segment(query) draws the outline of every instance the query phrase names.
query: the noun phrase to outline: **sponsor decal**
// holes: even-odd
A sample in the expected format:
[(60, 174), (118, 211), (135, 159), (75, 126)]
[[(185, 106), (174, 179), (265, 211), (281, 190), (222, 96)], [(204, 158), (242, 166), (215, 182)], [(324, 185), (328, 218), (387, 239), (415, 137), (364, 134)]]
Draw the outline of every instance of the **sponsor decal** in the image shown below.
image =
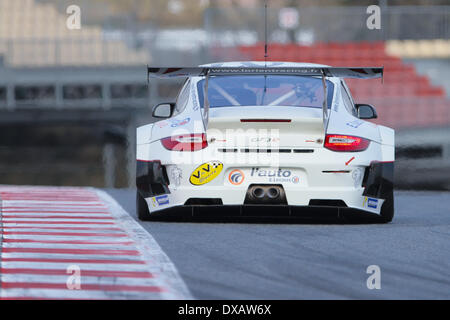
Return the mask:
[(176, 127), (181, 126), (187, 124), (190, 120), (190, 118), (188, 117), (186, 118), (181, 120), (179, 119), (174, 119), (170, 121), (171, 123), (171, 127)]
[(368, 207), (376, 209), (378, 206), (378, 199), (368, 198)]
[(229, 182), (234, 185), (238, 185), (242, 184), (245, 178), (244, 172), (238, 169), (234, 169), (236, 170), (233, 170), (229, 173), (228, 178)]
[(280, 139), (279, 138), (263, 137), (254, 137), (250, 139), (251, 142), (258, 143), (279, 143), (280, 141)]
[(367, 207), (366, 206), (369, 208), (377, 209), (379, 200), (374, 198), (365, 197), (363, 203), (363, 207)]
[(160, 128), (163, 128), (167, 126), (168, 125), (167, 121), (160, 121), (155, 124)]
[(278, 183), (287, 182), (298, 183), (299, 181), (299, 177), (297, 176), (292, 177), (292, 173), (290, 170), (278, 168), (279, 169), (263, 169), (256, 167), (255, 167), (251, 169), (251, 177), (258, 177), (267, 178), (267, 181), (271, 183)]
[(178, 186), (180, 186), (182, 177), (183, 176), (182, 171), (180, 168), (175, 165), (170, 170), (171, 183), (174, 187), (175, 190)]
[(191, 95), (193, 103), (193, 110), (196, 111), (198, 110), (200, 106), (199, 105), (198, 98), (196, 92), (196, 87), (192, 85), (191, 88)]
[(337, 99), (334, 105), (334, 111), (337, 112), (338, 112), (339, 107), (339, 103)]
[(206, 163), (205, 163), (197, 167), (192, 173), (189, 180), (191, 184), (196, 185), (202, 185), (207, 183), (215, 179), (221, 172), (223, 168), (223, 164), (221, 162), (217, 161), (211, 161)]
[(345, 163), (346, 166), (348, 166), (350, 162), (354, 160), (356, 158), (354, 157), (351, 158), (346, 162)]
[(354, 181), (354, 184), (355, 188), (359, 188), (357, 187), (361, 186), (361, 180), (364, 174), (364, 170), (363, 169), (358, 167), (352, 171), (352, 177)]
[(157, 202), (159, 206), (169, 204), (169, 200), (168, 195), (163, 195), (155, 197)]
[(169, 204), (169, 198), (167, 194), (166, 195), (162, 195), (154, 197), (151, 198), (151, 203), (152, 207), (156, 207), (165, 205)]
[(358, 120), (353, 120), (355, 121), (347, 122), (346, 125), (354, 128), (357, 128), (363, 124), (364, 124), (364, 121)]

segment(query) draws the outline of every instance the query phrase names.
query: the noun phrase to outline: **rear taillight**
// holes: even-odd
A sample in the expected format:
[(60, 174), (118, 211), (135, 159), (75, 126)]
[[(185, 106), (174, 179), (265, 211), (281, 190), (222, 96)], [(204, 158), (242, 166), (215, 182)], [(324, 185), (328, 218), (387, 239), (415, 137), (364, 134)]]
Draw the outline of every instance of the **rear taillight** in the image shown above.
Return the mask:
[(363, 151), (367, 149), (371, 141), (364, 138), (346, 135), (330, 134), (326, 136), (324, 147), (333, 151), (350, 152)]
[(182, 135), (169, 137), (161, 139), (162, 145), (167, 149), (173, 151), (195, 151), (203, 149), (207, 147), (207, 143), (205, 134), (185, 134), (187, 135)]

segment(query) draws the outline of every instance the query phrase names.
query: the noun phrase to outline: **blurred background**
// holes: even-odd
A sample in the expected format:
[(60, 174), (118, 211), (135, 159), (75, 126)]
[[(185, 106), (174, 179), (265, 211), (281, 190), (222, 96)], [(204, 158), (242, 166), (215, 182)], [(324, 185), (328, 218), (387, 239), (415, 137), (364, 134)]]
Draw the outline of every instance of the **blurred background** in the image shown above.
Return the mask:
[[(158, 102), (173, 101), (181, 82), (153, 81), (146, 83), (146, 64), (157, 66), (189, 66), (218, 61), (249, 60), (264, 60), (264, 0), (0, 0), (0, 184), (59, 185), (87, 185), (99, 187), (133, 187), (135, 167), (135, 127), (151, 122), (150, 108)], [(334, 66), (385, 66), (385, 80), (347, 81), (357, 103), (373, 103), (380, 117), (376, 122), (396, 128), (397, 157), (395, 183), (398, 188), (433, 189), (450, 190), (450, 4), (448, 0), (328, 0), (268, 0), (268, 24), (269, 60), (323, 63)], [(378, 5), (381, 13), (381, 29), (368, 29), (367, 21), (371, 15), (366, 9), (371, 5)], [(77, 14), (72, 5), (80, 7), (80, 29), (74, 23), (68, 25)]]

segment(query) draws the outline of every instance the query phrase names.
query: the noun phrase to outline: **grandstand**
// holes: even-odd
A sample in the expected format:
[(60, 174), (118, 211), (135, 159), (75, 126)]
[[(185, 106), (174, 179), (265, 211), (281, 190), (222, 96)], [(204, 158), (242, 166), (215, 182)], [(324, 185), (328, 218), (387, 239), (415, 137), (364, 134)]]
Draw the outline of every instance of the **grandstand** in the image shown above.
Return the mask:
[(0, 0), (0, 56), (4, 55), (3, 62), (13, 66), (65, 66), (69, 65), (84, 66), (107, 65), (132, 65), (149, 63), (150, 59), (148, 51), (144, 49), (137, 50), (129, 47), (123, 40), (106, 40), (100, 27), (84, 25), (78, 30), (69, 30), (66, 25), (67, 15), (58, 12), (52, 4), (38, 3), (33, 0)]
[(386, 51), (389, 55), (396, 56), (404, 58), (414, 58), (429, 59), (431, 58), (448, 59), (450, 58), (450, 40), (446, 39), (434, 39), (432, 40), (391, 40), (387, 41), (386, 46)]
[[(384, 82), (377, 80), (369, 80), (363, 81), (351, 79), (347, 81), (352, 92), (357, 102), (373, 103), (376, 107), (379, 115), (377, 122), (399, 129), (411, 127), (423, 127), (446, 126), (450, 125), (450, 101), (446, 96), (445, 90), (441, 87), (432, 85), (428, 76), (418, 74), (414, 65), (403, 61), (402, 56), (410, 58), (423, 57), (424, 55), (431, 56), (431, 51), (436, 56), (450, 58), (450, 50), (446, 50), (450, 43), (450, 41), (419, 41), (415, 46), (411, 40), (403, 47), (400, 41), (387, 43), (380, 41), (376, 42), (316, 43), (310, 46), (305, 46), (294, 44), (272, 44), (269, 48), (269, 60), (276, 61), (302, 61), (337, 66), (385, 66)], [(263, 44), (251, 46), (240, 46), (239, 50), (245, 58), (252, 60), (262, 60)], [(412, 45), (423, 49), (414, 51), (414, 56), (411, 51)]]

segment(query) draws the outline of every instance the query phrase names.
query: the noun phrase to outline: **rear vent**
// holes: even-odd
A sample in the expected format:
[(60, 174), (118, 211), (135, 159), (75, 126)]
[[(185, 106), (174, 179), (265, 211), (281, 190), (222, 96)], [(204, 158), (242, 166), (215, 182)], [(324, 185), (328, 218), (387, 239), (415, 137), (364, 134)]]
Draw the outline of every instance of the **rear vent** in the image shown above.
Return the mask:
[(253, 149), (247, 148), (243, 149), (231, 148), (219, 148), (218, 151), (224, 153), (235, 153), (239, 152), (246, 153), (294, 153), (312, 153), (315, 151), (312, 149), (263, 149), (259, 148)]
[(326, 171), (322, 171), (322, 173), (350, 173), (350, 170), (324, 170)]
[(217, 150), (220, 152), (225, 153), (234, 153), (238, 152), (238, 149), (228, 148), (229, 149), (225, 148), (221, 148)]
[(342, 200), (331, 200), (315, 199), (311, 199), (309, 203), (310, 206), (321, 206), (340, 207), (347, 207), (346, 203)]
[(254, 149), (244, 148), (246, 149), (242, 149), (239, 151), (246, 153), (291, 153), (291, 149), (262, 149), (258, 148)]
[(312, 149), (294, 149), (293, 152), (296, 153), (312, 153), (315, 151)]
[(185, 205), (223, 205), (222, 199), (220, 198), (189, 198), (185, 203)]

